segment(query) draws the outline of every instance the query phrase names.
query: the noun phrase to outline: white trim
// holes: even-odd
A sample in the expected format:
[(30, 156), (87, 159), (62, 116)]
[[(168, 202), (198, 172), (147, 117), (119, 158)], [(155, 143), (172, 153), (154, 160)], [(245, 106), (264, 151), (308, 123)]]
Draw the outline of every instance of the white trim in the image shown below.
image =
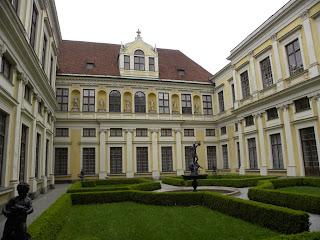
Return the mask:
[[(70, 152), (71, 146), (69, 145), (67, 145), (59, 143), (59, 144), (53, 146), (53, 153), (54, 159), (54, 163), (53, 167), (55, 168), (55, 154), (56, 148), (66, 148), (68, 149), (67, 162), (67, 175), (70, 175), (71, 174), (70, 169), (70, 164), (71, 166), (70, 160), (71, 150)], [(55, 175), (55, 171), (53, 171), (54, 176)], [(58, 174), (57, 176), (59, 176)]]
[(83, 148), (95, 148), (95, 173), (93, 174), (98, 174), (98, 163), (97, 159), (99, 151), (98, 153), (98, 145), (94, 144), (96, 145), (91, 144), (87, 144), (85, 145), (80, 145), (80, 169), (83, 169)]
[(151, 144), (147, 143), (134, 143), (133, 141), (134, 151), (134, 155), (133, 159), (134, 163), (134, 168), (133, 170), (135, 174), (145, 174), (143, 173), (138, 173), (137, 170), (137, 160), (136, 155), (137, 157), (137, 150), (136, 152), (137, 147), (147, 147), (148, 149), (148, 173), (151, 173), (151, 159), (152, 157), (150, 151), (151, 153), (150, 149), (152, 146)]
[[(122, 149), (122, 174), (126, 173), (125, 172), (125, 168), (124, 155), (125, 157), (124, 152), (124, 148), (126, 147), (125, 144), (112, 144), (111, 147), (108, 143), (107, 147), (107, 151), (108, 150), (106, 154), (107, 154), (107, 171), (106, 171), (109, 176), (111, 173), (111, 157), (110, 159), (111, 149), (113, 147), (121, 147)], [(101, 162), (101, 159), (100, 160)], [(101, 169), (100, 170), (101, 172)]]
[(267, 137), (268, 149), (269, 153), (268, 155), (269, 159), (269, 163), (270, 169), (274, 169), (273, 162), (272, 148), (271, 141), (271, 135), (278, 134), (280, 134), (281, 144), (281, 151), (283, 163), (283, 169), (285, 170), (287, 167), (287, 161), (284, 149), (283, 129), (284, 128), (276, 128), (274, 129), (266, 130)]
[(163, 172), (162, 169), (162, 147), (171, 147), (172, 151), (172, 168), (173, 172), (177, 171), (175, 161), (176, 161), (175, 156), (175, 144), (173, 143), (162, 143), (158, 145), (159, 147), (158, 156), (160, 168), (159, 170), (161, 174)]

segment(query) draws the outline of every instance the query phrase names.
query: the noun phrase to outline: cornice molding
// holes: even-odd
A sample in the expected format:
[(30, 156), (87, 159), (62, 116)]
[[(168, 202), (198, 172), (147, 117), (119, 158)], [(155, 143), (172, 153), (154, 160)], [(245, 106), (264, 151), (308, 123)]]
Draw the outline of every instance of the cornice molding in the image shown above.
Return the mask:
[(295, 27), (291, 30), (279, 38), (278, 39), (279, 43), (280, 42), (286, 39), (292, 35), (293, 34), (300, 30), (302, 28), (302, 24), (299, 24), (299, 25)]
[(268, 46), (253, 56), (255, 58), (257, 58), (268, 51), (271, 50), (272, 46), (270, 45), (268, 45)]

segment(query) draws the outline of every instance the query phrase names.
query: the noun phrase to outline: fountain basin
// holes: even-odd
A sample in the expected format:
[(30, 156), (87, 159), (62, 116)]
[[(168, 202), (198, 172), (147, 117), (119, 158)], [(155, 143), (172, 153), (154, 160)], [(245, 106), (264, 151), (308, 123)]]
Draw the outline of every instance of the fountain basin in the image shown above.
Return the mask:
[[(230, 187), (209, 186), (198, 186), (197, 188), (197, 192), (202, 191), (207, 191), (217, 193), (219, 193), (223, 195), (234, 196), (240, 195), (240, 191), (236, 188)], [(194, 191), (193, 187), (179, 187), (173, 186), (168, 189), (155, 190), (157, 191), (155, 192), (192, 192)]]

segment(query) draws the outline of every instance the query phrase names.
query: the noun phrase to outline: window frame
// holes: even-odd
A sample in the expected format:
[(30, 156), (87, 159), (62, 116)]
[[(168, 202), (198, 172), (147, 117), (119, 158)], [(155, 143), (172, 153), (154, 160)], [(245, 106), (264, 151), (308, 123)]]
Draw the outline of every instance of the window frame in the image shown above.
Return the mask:
[(39, 12), (37, 7), (34, 1), (33, 4), (31, 19), (30, 37), (30, 45), (31, 45), (33, 49), (35, 49), (36, 43), (36, 39), (38, 23)]
[(82, 132), (83, 132), (82, 136), (85, 137), (96, 137), (96, 128), (83, 128)]
[(172, 128), (161, 128), (161, 134), (162, 138), (164, 136), (170, 136), (171, 138), (172, 134)]
[[(161, 168), (162, 172), (173, 172), (173, 167), (174, 169), (173, 162), (173, 147), (171, 146), (161, 146)], [(170, 149), (171, 153), (169, 155), (168, 151), (163, 151), (164, 149), (166, 150)], [(168, 164), (163, 164), (166, 163)], [(165, 160), (164, 158), (165, 156)]]
[(279, 117), (278, 110), (275, 106), (274, 108), (271, 108), (266, 110), (267, 118), (268, 122), (270, 120), (278, 119)]
[(110, 128), (110, 137), (122, 137), (123, 135), (122, 131), (124, 130), (121, 128)]
[[(266, 89), (274, 85), (274, 79), (272, 65), (271, 58), (269, 55), (259, 61), (260, 71), (262, 85), (262, 89)], [(269, 61), (269, 66), (265, 66), (268, 64), (264, 64), (268, 59)], [(266, 75), (270, 74), (272, 75), (270, 76), (268, 77), (270, 78), (265, 78)]]
[[(136, 91), (134, 95), (134, 99), (135, 113), (146, 113), (146, 95), (145, 93), (141, 91)], [(143, 94), (140, 96), (138, 96), (138, 94)]]
[[(213, 115), (212, 99), (212, 95), (202, 95), (202, 99), (203, 111), (203, 115)], [(210, 98), (210, 100), (207, 99)]]
[(249, 115), (249, 116), (244, 117), (245, 122), (245, 126), (248, 127), (249, 126), (253, 126), (255, 124), (254, 117), (253, 115)]
[[(282, 148), (283, 146), (281, 133), (279, 132), (277, 133), (273, 133), (269, 135), (270, 146), (271, 152), (270, 151), (271, 156), (273, 169), (280, 170), (281, 170), (285, 169), (284, 162), (284, 158)], [(276, 165), (276, 160), (274, 155), (273, 146), (276, 146), (278, 156), (278, 162)], [(276, 135), (280, 137), (278, 139), (277, 137), (277, 142), (274, 144), (272, 139), (274, 135), (275, 137)], [(278, 141), (278, 140), (280, 140), (280, 145)], [(279, 156), (281, 156), (281, 160), (279, 157)], [(279, 166), (274, 166), (277, 165)]]
[[(130, 70), (130, 55), (124, 55), (124, 69), (126, 70)], [(127, 60), (129, 61), (126, 61)]]
[(142, 50), (138, 49), (139, 50), (135, 50), (134, 55), (134, 70), (141, 71), (145, 71), (145, 54)]
[(221, 168), (226, 170), (230, 168), (229, 163), (229, 153), (228, 144), (222, 144), (221, 146), (221, 150), (223, 165), (224, 166)]
[[(59, 111), (68, 111), (69, 94), (69, 88), (57, 88), (56, 91), (56, 98), (59, 105)], [(61, 97), (61, 101), (59, 103), (58, 97)], [(66, 98), (67, 99), (65, 104), (64, 102), (65, 97)], [(59, 92), (61, 89), (61, 94), (59, 94)], [(66, 95), (64, 94), (67, 93)]]
[(54, 136), (59, 137), (69, 137), (69, 128), (56, 128), (56, 135)]
[[(82, 102), (83, 100), (82, 107), (82, 112), (95, 112), (95, 103), (96, 99), (95, 98), (96, 96), (95, 89), (83, 89), (83, 93)], [(92, 103), (90, 103), (90, 100), (93, 99)], [(91, 93), (93, 93), (93, 96), (91, 96)], [(87, 99), (87, 103), (84, 102), (86, 102), (85, 99)], [(93, 109), (89, 109), (92, 107), (93, 105)], [(84, 108), (87, 107), (87, 109)], [(87, 91), (87, 96), (86, 94)]]
[[(257, 148), (256, 137), (249, 137), (246, 139), (247, 145), (248, 157), (249, 165), (249, 169), (256, 170), (260, 169), (259, 168), (259, 161), (257, 152)], [(251, 158), (253, 155), (254, 159), (251, 159)], [(251, 144), (254, 143), (254, 146)]]
[(4, 185), (4, 181), (3, 176), (5, 175), (3, 172), (5, 168), (6, 159), (6, 155), (7, 141), (8, 131), (7, 120), (8, 114), (0, 110), (0, 176), (0, 186), (2, 186)]
[[(311, 109), (310, 99), (306, 96), (307, 97), (304, 97), (294, 100), (294, 104), (296, 113), (306, 111)], [(305, 106), (302, 106), (303, 105)]]
[(204, 130), (206, 131), (206, 136), (216, 136), (215, 131), (215, 129), (208, 129)]
[[(169, 93), (165, 92), (160, 92), (158, 93), (158, 97), (159, 113), (162, 114), (170, 114), (170, 97)], [(161, 93), (163, 97), (161, 98), (160, 99)], [(167, 99), (166, 100), (165, 95), (167, 95)]]
[[(210, 146), (206, 146), (206, 151), (207, 167), (206, 165), (207, 169), (208, 170), (213, 170), (213, 167), (214, 165), (217, 170), (217, 146), (215, 145), (208, 145)], [(211, 149), (209, 152), (209, 148), (212, 148), (212, 152)], [(214, 152), (213, 150), (214, 148)]]
[[(291, 77), (297, 75), (302, 72), (304, 71), (304, 64), (302, 58), (302, 51), (300, 43), (298, 38), (297, 38), (292, 41), (286, 44), (285, 46), (287, 62), (289, 70), (289, 76)], [(291, 69), (290, 58), (290, 56), (294, 56), (295, 63), (297, 68), (296, 69), (296, 70)], [(296, 52), (299, 52), (302, 64), (302, 68), (301, 65), (299, 68), (297, 65), (297, 57), (298, 53)], [(293, 53), (289, 54), (288, 50), (290, 45), (292, 45), (293, 49)], [(295, 42), (298, 42), (299, 49), (297, 50), (295, 50)]]
[(220, 128), (220, 135), (226, 135), (227, 134), (227, 130), (226, 126), (224, 126)]
[[(69, 167), (69, 148), (67, 147), (55, 147), (55, 162), (54, 175), (59, 175), (57, 176), (64, 175), (68, 175)], [(60, 163), (59, 168), (60, 171), (58, 173), (57, 170), (57, 163)], [(59, 154), (60, 159), (59, 157), (60, 162), (58, 161), (57, 160), (57, 154)], [(62, 150), (60, 154), (60, 151), (62, 149), (66, 152), (62, 152)], [(65, 168), (66, 169), (65, 172), (61, 170)], [(59, 149), (59, 151), (56, 150)], [(64, 156), (65, 158), (65, 159), (63, 158)]]
[(153, 57), (149, 57), (149, 71), (150, 71), (154, 72), (155, 70), (155, 58)]
[(32, 95), (31, 91), (32, 93), (30, 86), (29, 85), (25, 85), (24, 94), (24, 99), (27, 100), (30, 104), (31, 100), (31, 93)]
[[(96, 147), (86, 146), (81, 149), (82, 163), (82, 169), (84, 170), (84, 174), (87, 175), (95, 175), (97, 170), (96, 168), (97, 166), (96, 162), (97, 156), (97, 151)], [(85, 157), (86, 153), (88, 155), (88, 169), (86, 169), (87, 166), (85, 166)], [(91, 169), (92, 169), (92, 165), (94, 162), (94, 171), (87, 171)], [(88, 150), (88, 153), (85, 152)], [(89, 158), (90, 156), (91, 158), (90, 160)]]
[(194, 131), (194, 129), (184, 129), (184, 137), (194, 137), (195, 136)]
[[(111, 90), (109, 93), (109, 112), (112, 113), (116, 113), (121, 112), (121, 92), (117, 90)], [(115, 95), (116, 94), (118, 95)]]
[[(123, 174), (123, 147), (121, 146), (122, 147), (115, 146), (111, 146), (109, 152), (110, 152), (109, 157), (110, 155), (110, 174)], [(113, 151), (118, 150), (115, 152)], [(111, 154), (114, 153), (114, 155)], [(115, 172), (114, 170), (115, 168)]]
[[(186, 94), (181, 94), (181, 110), (183, 111), (181, 111), (183, 115), (192, 114), (192, 95), (188, 93), (184, 93)], [(187, 96), (190, 97), (190, 100), (187, 99)], [(184, 108), (184, 102), (186, 106)], [(189, 105), (191, 106), (188, 106)]]
[[(0, 72), (9, 80), (11, 81), (11, 77), (12, 73), (11, 74), (12, 65), (11, 61), (4, 55), (2, 56), (1, 67)], [(7, 68), (7, 72), (6, 70)]]
[(136, 137), (148, 137), (148, 128), (136, 128)]
[[(139, 173), (149, 173), (149, 147), (147, 146), (136, 146), (135, 148), (136, 166), (136, 172)], [(143, 154), (141, 152), (143, 149), (145, 154), (146, 152), (146, 159), (142, 159)], [(143, 162), (140, 162), (141, 161)]]
[(46, 66), (47, 48), (47, 43), (48, 41), (45, 33), (44, 32), (43, 39), (42, 54), (42, 67), (44, 71)]

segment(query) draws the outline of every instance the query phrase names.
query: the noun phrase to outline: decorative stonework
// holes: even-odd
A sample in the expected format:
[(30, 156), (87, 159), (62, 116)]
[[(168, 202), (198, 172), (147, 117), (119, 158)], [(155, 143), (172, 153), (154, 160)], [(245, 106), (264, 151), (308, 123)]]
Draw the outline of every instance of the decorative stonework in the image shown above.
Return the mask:
[(132, 88), (129, 86), (125, 86), (124, 89), (126, 90), (130, 90)]
[(181, 133), (182, 131), (182, 130), (178, 128), (172, 130), (175, 131), (177, 134), (178, 132)]
[(102, 132), (107, 133), (108, 129), (99, 129), (100, 134)]
[(161, 129), (151, 129), (151, 132), (154, 133), (160, 132), (158, 131)]
[(278, 108), (281, 110), (287, 110), (287, 112), (289, 108), (289, 104), (285, 104), (281, 106)]
[(25, 74), (23, 73), (18, 73), (18, 80), (22, 81), (23, 84), (26, 85), (28, 84), (28, 80)]
[(133, 129), (125, 129), (125, 130), (128, 134), (130, 132), (131, 133), (135, 130)]
[(304, 11), (301, 15), (301, 17), (303, 21), (307, 19), (309, 16), (309, 10)]
[(80, 88), (80, 84), (72, 84), (72, 88)]
[(273, 41), (272, 42), (278, 41), (277, 40), (276, 34), (274, 34), (269, 38)]
[(101, 89), (105, 89), (107, 87), (104, 85), (99, 85), (98, 88)]

